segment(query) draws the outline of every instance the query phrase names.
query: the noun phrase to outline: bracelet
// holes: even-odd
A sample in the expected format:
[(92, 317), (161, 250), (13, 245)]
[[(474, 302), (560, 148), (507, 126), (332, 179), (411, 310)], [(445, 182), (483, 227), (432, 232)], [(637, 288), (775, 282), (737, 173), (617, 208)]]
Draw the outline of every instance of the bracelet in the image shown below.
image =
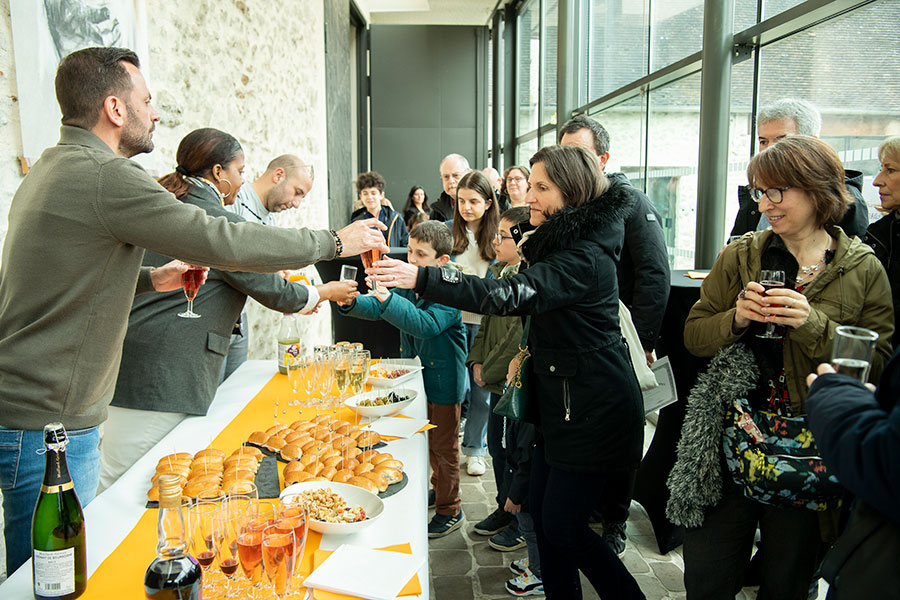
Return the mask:
[(333, 238), (336, 247), (336, 251), (335, 256), (340, 256), (343, 251), (343, 245), (342, 241), (339, 236), (335, 230), (329, 230), (329, 232)]

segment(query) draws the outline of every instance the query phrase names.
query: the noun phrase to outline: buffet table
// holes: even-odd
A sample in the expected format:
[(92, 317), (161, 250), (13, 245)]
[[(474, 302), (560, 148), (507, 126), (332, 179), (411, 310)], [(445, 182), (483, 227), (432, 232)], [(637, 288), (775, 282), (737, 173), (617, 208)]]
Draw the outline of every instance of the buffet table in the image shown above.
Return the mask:
[[(84, 508), (86, 526), (88, 587), (82, 598), (143, 598), (143, 574), (155, 556), (157, 510), (145, 509), (147, 489), (159, 458), (175, 452), (196, 452), (211, 445), (230, 454), (251, 432), (268, 428), (276, 421), (288, 424), (298, 419), (298, 408), (287, 406), (292, 397), (286, 376), (278, 374), (274, 361), (247, 361), (219, 389), (206, 417), (190, 417), (180, 424), (117, 481)], [(353, 536), (325, 536), (309, 531), (304, 562), (310, 566), (314, 549), (333, 550), (345, 543), (374, 549), (409, 542), (414, 555), (427, 558), (427, 493), (428, 467), (426, 434), (418, 433), (410, 438), (391, 441), (384, 450), (403, 462), (410, 483), (397, 494), (385, 499), (385, 512), (365, 530)], [(31, 565), (29, 560), (0, 586), (0, 598), (6, 600), (33, 599)], [(418, 398), (402, 413), (415, 418), (428, 418), (421, 374), (417, 376), (402, 386), (418, 391)], [(423, 597), (428, 597), (428, 567), (426, 559), (418, 574)], [(339, 418), (352, 420), (352, 412), (345, 407)], [(306, 418), (310, 409), (303, 409)]]

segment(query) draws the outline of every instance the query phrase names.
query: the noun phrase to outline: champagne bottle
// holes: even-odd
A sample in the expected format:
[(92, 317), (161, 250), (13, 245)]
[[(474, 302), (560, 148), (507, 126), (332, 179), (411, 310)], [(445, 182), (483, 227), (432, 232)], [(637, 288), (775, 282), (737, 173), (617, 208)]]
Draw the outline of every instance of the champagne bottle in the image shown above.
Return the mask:
[(144, 581), (146, 600), (199, 600), (201, 596), (202, 571), (195, 558), (188, 554), (188, 541), (181, 504), (181, 488), (178, 475), (163, 475), (158, 478), (159, 494), (158, 537), (157, 556), (146, 570)]
[(65, 450), (68, 440), (64, 426), (60, 423), (52, 423), (44, 426), (44, 449), (46, 460), (44, 479), (33, 516), (32, 527), (32, 557), (34, 597), (40, 599), (68, 600), (80, 597), (86, 589), (86, 550), (83, 512), (68, 471)]
[(287, 370), (285, 360), (285, 353), (290, 346), (294, 344), (299, 344), (299, 330), (297, 320), (293, 313), (285, 313), (281, 321), (279, 331), (277, 335), (277, 346), (278, 368), (280, 373), (287, 374)]

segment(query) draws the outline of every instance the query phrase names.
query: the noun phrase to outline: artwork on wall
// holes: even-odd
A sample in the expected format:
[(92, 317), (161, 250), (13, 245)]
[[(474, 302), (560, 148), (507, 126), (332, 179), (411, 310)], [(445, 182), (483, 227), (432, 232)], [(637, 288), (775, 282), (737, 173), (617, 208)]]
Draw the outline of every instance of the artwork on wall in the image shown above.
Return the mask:
[(32, 164), (48, 146), (55, 145), (59, 137), (60, 113), (55, 95), (54, 80), (58, 64), (63, 57), (75, 50), (93, 46), (116, 46), (130, 48), (138, 53), (145, 76), (147, 69), (146, 17), (144, 0), (10, 0), (10, 9), (22, 138), (22, 154), (28, 165)]

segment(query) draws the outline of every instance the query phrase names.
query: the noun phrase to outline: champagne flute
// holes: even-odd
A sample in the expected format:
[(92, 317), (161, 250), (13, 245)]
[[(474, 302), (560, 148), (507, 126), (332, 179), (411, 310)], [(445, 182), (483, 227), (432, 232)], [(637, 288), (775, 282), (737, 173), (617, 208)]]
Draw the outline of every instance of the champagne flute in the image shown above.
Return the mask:
[(212, 565), (215, 561), (224, 538), (222, 515), (218, 505), (207, 502), (199, 502), (190, 509), (191, 515), (191, 524), (193, 528), (191, 541), (195, 556), (202, 569), (203, 575), (203, 596), (211, 595), (214, 590), (209, 572)]
[(351, 352), (347, 348), (342, 348), (334, 353), (333, 364), (334, 380), (340, 395), (332, 405), (333, 410), (336, 414), (338, 407), (342, 401), (349, 385)]
[[(363, 252), (360, 257), (366, 269), (370, 269), (375, 262), (381, 259), (381, 251), (374, 248), (366, 252)], [(376, 291), (381, 293), (382, 289), (376, 281), (372, 281), (370, 286), (371, 290), (368, 295), (375, 295)]]
[(303, 378), (306, 395), (306, 399), (303, 405), (309, 407), (315, 406), (314, 395), (317, 384), (317, 374), (315, 356), (309, 355), (305, 357), (303, 365)]
[(227, 499), (242, 498), (248, 499), (251, 503), (255, 503), (258, 499), (258, 490), (255, 483), (248, 481), (237, 481), (230, 486), (227, 492)]
[(333, 365), (331, 349), (327, 347), (318, 347), (321, 349), (316, 358), (317, 388), (321, 396), (321, 404), (325, 405), (327, 401), (326, 398), (330, 391), (333, 384)]
[(283, 529), (291, 529), (294, 533), (294, 555), (293, 570), (294, 582), (299, 584), (299, 574), (302, 564), (308, 530), (308, 511), (304, 497), (299, 494), (289, 494), (279, 499), (279, 519), (276, 524)]
[(291, 584), (293, 571), (295, 539), (293, 530), (281, 528), (277, 525), (272, 525), (265, 528), (263, 532), (262, 549), (263, 559), (266, 575), (274, 590), (276, 597), (280, 600), (284, 598)]
[[(776, 270), (761, 270), (760, 275), (760, 286), (761, 284), (767, 293), (769, 289), (781, 288), (785, 286), (785, 275), (784, 271)], [(776, 325), (775, 323), (766, 323), (765, 332), (761, 334), (757, 334), (757, 338), (772, 339), (781, 339), (783, 336), (784, 327)]]
[(239, 561), (244, 575), (251, 585), (251, 597), (255, 598), (258, 594), (260, 583), (262, 579), (262, 539), (264, 527), (259, 527), (259, 523), (254, 524), (254, 517), (248, 512), (240, 517), (240, 532), (237, 540)]
[(365, 387), (365, 382), (367, 378), (370, 364), (370, 352), (367, 350), (358, 350), (353, 353), (350, 363), (350, 385), (351, 391), (354, 395), (358, 395), (362, 393)]
[(211, 489), (205, 490), (197, 494), (197, 502), (219, 503), (225, 499), (226, 495), (220, 488), (212, 488)]
[(242, 511), (234, 506), (226, 506), (222, 507), (223, 515), (223, 541), (219, 551), (219, 566), (226, 579), (225, 597), (236, 597), (237, 594), (232, 595), (232, 581), (239, 565), (238, 541)]
[(188, 307), (186, 311), (177, 314), (178, 317), (187, 318), (198, 318), (202, 315), (193, 312), (193, 302), (199, 290), (203, 276), (203, 269), (191, 267), (182, 276), (182, 285), (184, 293), (188, 301)]
[(292, 388), (293, 400), (288, 403), (291, 406), (296, 406), (300, 404), (297, 398), (303, 375), (302, 364), (302, 359), (300, 356), (298, 344), (292, 344), (285, 353), (284, 360), (289, 382)]

